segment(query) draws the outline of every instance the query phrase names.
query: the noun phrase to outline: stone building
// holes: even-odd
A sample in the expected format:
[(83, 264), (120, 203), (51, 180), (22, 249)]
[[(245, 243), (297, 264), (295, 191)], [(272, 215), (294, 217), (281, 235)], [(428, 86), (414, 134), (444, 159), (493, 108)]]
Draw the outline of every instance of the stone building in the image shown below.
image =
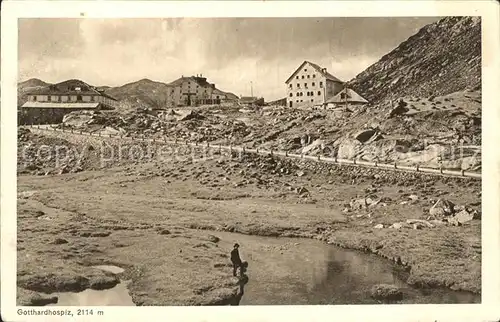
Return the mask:
[(39, 124), (49, 124), (60, 123), (65, 115), (71, 112), (79, 110), (108, 110), (116, 108), (118, 103), (116, 99), (108, 95), (94, 87), (80, 80), (74, 79), (47, 86), (28, 93), (28, 101), (21, 106), (21, 112), (26, 123)]
[(167, 104), (173, 106), (194, 106), (201, 105), (220, 104), (225, 102), (238, 100), (236, 95), (224, 92), (216, 88), (214, 84), (208, 82), (206, 77), (203, 77), (200, 75), (185, 77), (184, 76), (168, 84), (170, 88), (169, 91), (168, 100)]
[(340, 92), (344, 86), (343, 82), (328, 72), (326, 68), (323, 68), (309, 61), (304, 61), (292, 74), (285, 82), (287, 87), (287, 106), (294, 108), (304, 108), (316, 106), (323, 106), (327, 100)]

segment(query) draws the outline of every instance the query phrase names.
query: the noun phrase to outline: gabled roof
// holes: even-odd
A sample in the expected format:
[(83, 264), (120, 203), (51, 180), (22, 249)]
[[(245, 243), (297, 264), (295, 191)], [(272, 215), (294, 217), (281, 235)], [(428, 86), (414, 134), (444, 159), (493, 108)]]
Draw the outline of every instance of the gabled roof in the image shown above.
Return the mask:
[[(29, 95), (97, 95), (109, 98), (116, 101), (116, 99), (109, 95), (99, 90), (83, 81), (75, 79), (71, 79), (66, 81), (65, 81), (34, 90), (27, 93)], [(80, 87), (80, 90), (76, 90), (76, 88)]]
[(304, 65), (308, 63), (309, 64), (321, 75), (325, 77), (326, 77), (327, 80), (331, 80), (331, 81), (343, 83), (342, 81), (326, 71), (324, 73), (323, 68), (316, 64), (308, 61), (304, 61), (284, 83), (288, 83), (297, 73)]
[[(344, 89), (331, 98), (326, 101), (326, 103), (342, 103), (347, 101), (349, 104), (349, 102), (354, 103), (367, 103), (369, 102), (360, 95), (353, 90), (349, 88), (344, 88)], [(343, 96), (342, 94), (346, 94), (347, 96), (348, 97)]]

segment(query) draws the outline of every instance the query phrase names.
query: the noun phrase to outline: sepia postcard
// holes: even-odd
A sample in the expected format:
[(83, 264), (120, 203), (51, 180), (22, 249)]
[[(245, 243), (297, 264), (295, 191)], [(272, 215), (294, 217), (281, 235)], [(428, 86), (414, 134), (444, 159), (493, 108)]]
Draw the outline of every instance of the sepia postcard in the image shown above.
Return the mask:
[(499, 219), (499, 40), (498, 4), (491, 1), (182, 1), (7, 1), (2, 3), (1, 134), (1, 316), (4, 321), (170, 320), (179, 321), (324, 321), (326, 317), (341, 321), (496, 321), (500, 320)]

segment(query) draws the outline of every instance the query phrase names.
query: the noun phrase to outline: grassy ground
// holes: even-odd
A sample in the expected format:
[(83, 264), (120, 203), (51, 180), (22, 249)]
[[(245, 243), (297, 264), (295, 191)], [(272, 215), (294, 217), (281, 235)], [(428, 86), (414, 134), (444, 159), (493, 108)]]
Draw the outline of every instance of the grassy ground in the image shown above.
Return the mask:
[[(461, 205), (478, 205), (480, 188), (478, 184), (467, 185), (439, 180), (410, 187), (366, 179), (353, 182), (338, 175), (307, 173), (303, 176), (274, 174), (250, 170), (242, 164), (212, 161), (202, 162), (177, 162), (131, 165), (101, 172), (95, 171), (53, 176), (20, 176), (18, 182), (18, 286), (35, 291), (58, 291), (113, 287), (117, 278), (89, 266), (100, 264), (112, 264), (125, 268), (124, 278), (132, 280), (129, 289), (135, 303), (142, 305), (193, 305), (226, 304), (237, 294), (237, 280), (232, 277), (228, 257), (230, 245), (220, 246), (209, 237), (210, 231), (201, 233), (192, 229), (220, 230), (267, 236), (296, 236), (317, 238), (346, 247), (371, 251), (411, 266), (409, 282), (425, 286), (443, 286), (476, 292), (480, 292), (480, 220), (474, 220), (459, 227), (439, 227), (428, 229), (373, 229), (376, 224), (390, 224), (408, 219), (425, 219), (429, 208), (439, 196)], [(349, 200), (368, 195), (384, 197), (385, 204), (362, 210), (342, 212)], [(415, 202), (407, 198), (411, 194), (419, 196)]]

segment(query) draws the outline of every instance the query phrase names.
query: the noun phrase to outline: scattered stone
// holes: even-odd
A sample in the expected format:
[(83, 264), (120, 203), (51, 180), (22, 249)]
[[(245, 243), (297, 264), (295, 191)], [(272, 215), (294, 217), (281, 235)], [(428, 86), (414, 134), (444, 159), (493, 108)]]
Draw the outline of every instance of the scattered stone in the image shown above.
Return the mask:
[(434, 225), (430, 223), (430, 222), (426, 220), (416, 219), (409, 219), (405, 222), (408, 224), (412, 224), (414, 225), (416, 224), (421, 226), (425, 226), (429, 228), (434, 228)]
[(382, 224), (378, 224), (373, 227), (376, 229), (380, 229), (384, 228), (384, 225)]
[(94, 232), (90, 234), (90, 237), (106, 237), (110, 235), (112, 233), (108, 231), (102, 231), (100, 232)]
[(306, 194), (310, 192), (305, 188), (303, 187), (298, 187), (300, 188), (296, 188), (296, 193), (298, 193), (300, 195)]
[(63, 244), (67, 244), (69, 242), (65, 239), (61, 238), (57, 238), (51, 243), (57, 245)]
[(470, 212), (465, 209), (460, 212), (452, 217), (450, 217), (446, 220), (452, 225), (457, 226), (461, 226), (461, 225), (474, 219), (474, 212)]
[(454, 208), (455, 205), (451, 202), (447, 200), (443, 199), (438, 199), (438, 201), (430, 208), (429, 213), (431, 216), (438, 217), (449, 216), (453, 214)]
[(403, 299), (403, 293), (400, 288), (394, 285), (386, 284), (379, 284), (374, 286), (373, 286), (371, 290), (371, 296), (376, 299), (378, 300), (389, 301), (398, 301)]
[(212, 235), (208, 235), (208, 239), (210, 242), (217, 243), (220, 241), (220, 238), (216, 236)]
[(403, 223), (402, 223), (398, 222), (400, 223), (395, 223), (391, 226), (390, 227), (390, 228), (397, 229), (401, 229), (403, 227)]
[(163, 235), (168, 235), (172, 233), (167, 229), (163, 228), (159, 228), (158, 230), (157, 228), (158, 234)]

